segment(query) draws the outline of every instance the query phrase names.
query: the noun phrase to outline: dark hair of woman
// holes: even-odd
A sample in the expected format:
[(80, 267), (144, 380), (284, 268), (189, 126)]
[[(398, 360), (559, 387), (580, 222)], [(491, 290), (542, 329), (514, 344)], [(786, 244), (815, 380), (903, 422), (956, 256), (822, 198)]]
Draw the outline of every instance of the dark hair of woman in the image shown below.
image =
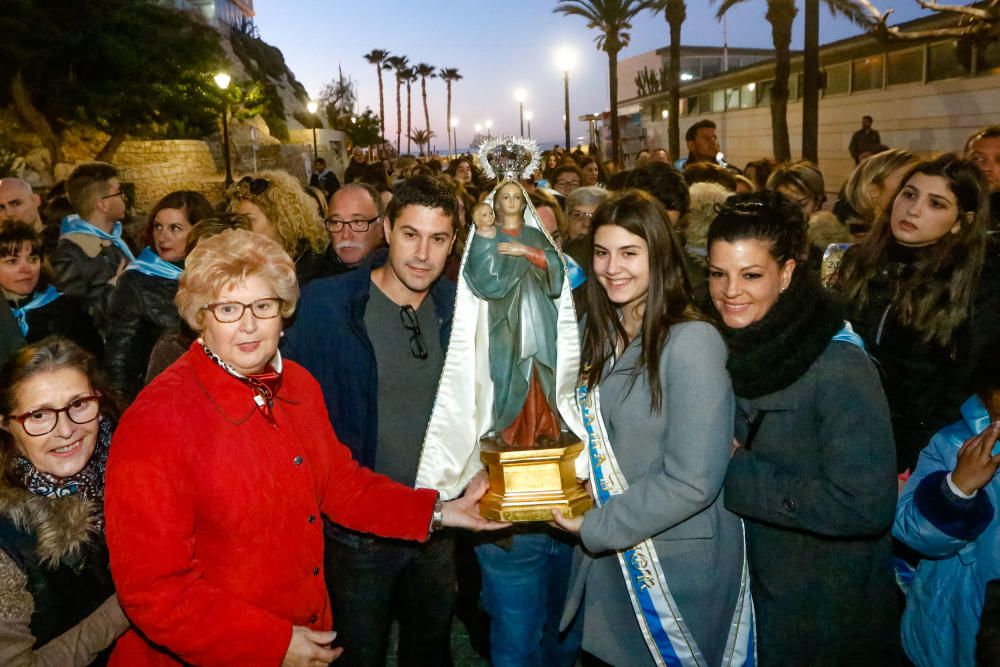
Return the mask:
[[(588, 236), (588, 254), (593, 257), (595, 234), (603, 225), (616, 225), (647, 242), (649, 261), (649, 283), (641, 329), (641, 350), (631, 382), (645, 370), (650, 391), (652, 411), (658, 413), (661, 407), (660, 357), (672, 324), (704, 319), (692, 305), (692, 291), (686, 274), (683, 246), (670, 224), (664, 208), (653, 196), (638, 190), (625, 190), (614, 195), (595, 210), (591, 223), (591, 232)], [(619, 340), (628, 343), (628, 337), (621, 323), (617, 310), (591, 269), (586, 283), (588, 310), (582, 354), (587, 385), (592, 389), (598, 384)]]
[(168, 194), (158, 201), (148, 215), (144, 236), (147, 245), (153, 246), (153, 227), (157, 214), (164, 209), (178, 209), (184, 211), (189, 223), (193, 226), (203, 219), (212, 215), (213, 211), (211, 204), (203, 194), (193, 191), (176, 191)]
[[(0, 418), (7, 418), (16, 411), (18, 390), (24, 382), (39, 373), (56, 371), (69, 368), (78, 370), (88, 378), (93, 389), (102, 393), (101, 414), (114, 420), (120, 415), (116, 396), (105, 385), (99, 364), (93, 355), (68, 339), (56, 336), (51, 336), (36, 343), (21, 347), (0, 369)], [(0, 429), (0, 472), (6, 480), (15, 486), (20, 486), (22, 482), (13, 476), (13, 464), (16, 452), (11, 434), (5, 430)]]
[(16, 221), (9, 221), (0, 226), (0, 259), (20, 254), (26, 244), (30, 247), (30, 255), (39, 257), (42, 263), (42, 268), (39, 281), (36, 290), (44, 290), (50, 282), (50, 271), (45, 260), (44, 238), (30, 224)]
[[(955, 332), (967, 319), (985, 257), (988, 214), (989, 190), (982, 173), (974, 163), (951, 153), (915, 164), (904, 178), (893, 198), (893, 202), (915, 174), (940, 177), (946, 180), (956, 199), (960, 224), (957, 233), (949, 233), (925, 249), (914, 262), (912, 275), (901, 284), (899, 292), (894, 298), (898, 321), (922, 334), (922, 342), (949, 345)], [(857, 307), (866, 304), (869, 297), (869, 283), (886, 259), (893, 240), (890, 219), (893, 206), (891, 202), (886, 210), (881, 212), (869, 234), (854, 248), (846, 254), (840, 268), (838, 283), (840, 289)]]
[(365, 167), (359, 180), (374, 187), (379, 192), (392, 191), (392, 184), (384, 163), (368, 163)]
[(789, 198), (777, 192), (765, 191), (734, 195), (728, 198), (709, 228), (707, 239), (708, 249), (716, 240), (732, 243), (743, 240), (760, 240), (768, 243), (770, 254), (780, 267), (790, 259), (801, 258), (807, 243), (806, 226), (801, 207)]

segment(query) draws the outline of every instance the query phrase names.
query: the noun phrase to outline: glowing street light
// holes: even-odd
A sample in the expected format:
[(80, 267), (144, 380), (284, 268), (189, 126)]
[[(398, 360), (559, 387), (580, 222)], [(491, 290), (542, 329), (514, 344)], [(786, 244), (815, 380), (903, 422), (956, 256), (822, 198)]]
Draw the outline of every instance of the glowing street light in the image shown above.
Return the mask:
[(317, 120), (316, 116), (319, 106), (315, 100), (310, 100), (307, 104), (307, 109), (309, 113), (313, 115), (312, 126), (312, 130), (314, 153), (314, 163), (318, 157), (318, 151), (316, 130)]
[[(223, 155), (226, 174), (224, 183), (226, 188), (232, 185), (233, 181), (229, 145), (229, 132), (228, 125), (229, 105), (228, 96), (223, 92), (224, 104), (222, 119), (223, 123)], [(230, 84), (231, 78), (229, 74), (224, 72), (219, 72), (213, 77), (216, 84), (222, 91), (226, 90)]]
[(524, 103), (527, 98), (527, 91), (523, 88), (518, 88), (515, 92), (515, 98), (519, 104), (520, 128), (520, 135), (524, 137)]
[(565, 45), (556, 52), (556, 63), (559, 68), (564, 74), (564, 82), (565, 134), (566, 150), (569, 151), (570, 141), (570, 116), (569, 93), (569, 73), (576, 63), (576, 55), (574, 51)]

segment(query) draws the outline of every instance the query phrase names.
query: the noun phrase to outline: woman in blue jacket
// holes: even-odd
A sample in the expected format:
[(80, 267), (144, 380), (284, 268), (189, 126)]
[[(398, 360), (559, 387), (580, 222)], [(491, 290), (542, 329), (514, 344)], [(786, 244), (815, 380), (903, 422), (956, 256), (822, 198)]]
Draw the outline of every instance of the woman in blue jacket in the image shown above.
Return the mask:
[(902, 626), (902, 642), (907, 655), (918, 667), (945, 666), (974, 667), (977, 634), (987, 582), (1000, 577), (1000, 523), (995, 510), (1000, 492), (1000, 481), (995, 476), (1000, 457), (994, 453), (1000, 430), (1000, 359), (995, 354), (982, 357), (976, 371), (975, 393), (960, 407), (961, 419), (936, 433), (919, 457), (917, 465), (898, 502), (893, 533), (900, 540), (925, 556), (908, 591)]

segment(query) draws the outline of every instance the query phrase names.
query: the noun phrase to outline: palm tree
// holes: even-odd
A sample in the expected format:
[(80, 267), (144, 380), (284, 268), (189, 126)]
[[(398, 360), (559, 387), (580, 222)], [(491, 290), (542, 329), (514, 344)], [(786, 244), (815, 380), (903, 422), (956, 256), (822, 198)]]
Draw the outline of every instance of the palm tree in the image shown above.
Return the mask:
[(616, 164), (621, 164), (620, 126), (618, 115), (618, 83), (617, 64), (619, 51), (628, 45), (630, 38), (631, 21), (642, 11), (655, 8), (656, 0), (561, 0), (554, 9), (555, 13), (579, 16), (587, 20), (589, 27), (600, 31), (600, 35), (594, 39), (598, 48), (607, 53), (609, 70), (611, 130), (613, 158)]
[[(427, 98), (426, 83), (427, 78), (435, 78), (436, 67), (425, 63), (419, 63), (414, 67), (414, 71), (421, 81), (422, 96), (425, 118), (425, 126), (429, 134), (433, 134), (430, 129), (429, 114)], [(430, 155), (429, 143), (427, 149), (427, 155)]]
[(407, 105), (407, 153), (411, 152), (411, 131), (412, 125), (411, 102), (411, 84), (416, 81), (417, 75), (412, 67), (406, 67), (401, 73), (401, 79), (406, 82)]
[(680, 138), (679, 127), (680, 105), (680, 67), (681, 31), (682, 25), (686, 18), (686, 4), (684, 0), (657, 0), (655, 11), (663, 13), (669, 27), (670, 37), (670, 58), (667, 84), (669, 88), (668, 145), (672, 159), (680, 158)]
[[(452, 83), (462, 79), (462, 77), (457, 68), (441, 68), (439, 77), (446, 82), (447, 90), (447, 124), (446, 128), (450, 134), (452, 119), (451, 109), (452, 107)], [(449, 137), (449, 147), (451, 147), (451, 140)], [(449, 155), (452, 154), (451, 148), (449, 148)], [(454, 149), (457, 153), (457, 146), (454, 146)]]
[(426, 145), (426, 150), (425, 155), (430, 155), (430, 139), (436, 135), (431, 131), (417, 128), (408, 136), (420, 147)]
[(396, 154), (400, 155), (401, 141), (402, 122), (401, 109), (401, 99), (402, 73), (407, 69), (408, 63), (408, 57), (404, 56), (389, 56), (385, 62), (382, 68), (394, 70), (395, 74), (396, 86), (397, 124), (396, 131)]
[[(791, 155), (787, 118), (787, 109), (789, 94), (790, 62), (790, 48), (792, 27), (797, 11), (794, 0), (767, 0), (767, 11), (765, 17), (771, 25), (773, 43), (776, 51), (775, 72), (775, 79), (771, 93), (772, 139), (774, 158), (779, 162), (790, 161)], [(859, 3), (854, 0), (822, 0), (833, 13), (840, 13), (850, 16), (860, 16), (863, 12)], [(720, 18), (732, 7), (747, 0), (723, 0), (716, 15)]]
[(385, 131), (385, 121), (384, 100), (382, 71), (384, 62), (390, 57), (390, 52), (385, 50), (375, 49), (364, 55), (365, 60), (376, 67), (378, 81), (379, 101), (380, 132), (384, 135)]

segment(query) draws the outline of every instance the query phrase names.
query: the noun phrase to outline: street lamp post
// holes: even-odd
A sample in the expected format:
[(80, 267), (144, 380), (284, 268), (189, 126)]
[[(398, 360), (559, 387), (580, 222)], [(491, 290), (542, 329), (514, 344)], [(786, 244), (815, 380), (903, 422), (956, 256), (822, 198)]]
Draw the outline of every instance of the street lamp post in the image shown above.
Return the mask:
[(527, 135), (528, 139), (531, 139), (531, 121), (533, 118), (533, 112), (529, 110), (529, 111), (524, 112), (523, 116), (527, 123), (527, 127), (528, 133)]
[(451, 130), (453, 138), (453, 148), (454, 152), (453, 155), (458, 155), (457, 134), (457, 127), (459, 123), (459, 119), (454, 117), (451, 121)]
[(214, 76), (214, 80), (217, 86), (223, 91), (224, 105), (222, 120), (223, 122), (223, 156), (226, 174), (224, 183), (226, 188), (233, 184), (229, 142), (229, 130), (228, 125), (229, 105), (228, 96), (225, 91), (226, 91), (231, 81), (231, 76), (224, 72), (220, 72)]
[(485, 121), (485, 127), (487, 132), (487, 136), (489, 140), (491, 137), (491, 129), (493, 125), (493, 121), (492, 120), (489, 120)]
[(527, 97), (527, 92), (522, 88), (520, 88), (515, 91), (515, 97), (519, 104), (520, 130), (520, 135), (524, 137), (524, 123), (525, 119), (524, 110), (524, 103)]
[(318, 157), (318, 153), (317, 136), (316, 132), (318, 104), (314, 99), (307, 104), (307, 110), (313, 115), (312, 126), (312, 131), (314, 155), (314, 163)]
[(564, 75), (564, 100), (565, 118), (564, 122), (566, 150), (569, 151), (570, 145), (570, 115), (569, 92), (569, 73), (575, 63), (575, 55), (571, 49), (567, 47), (563, 47), (557, 54), (557, 63)]

